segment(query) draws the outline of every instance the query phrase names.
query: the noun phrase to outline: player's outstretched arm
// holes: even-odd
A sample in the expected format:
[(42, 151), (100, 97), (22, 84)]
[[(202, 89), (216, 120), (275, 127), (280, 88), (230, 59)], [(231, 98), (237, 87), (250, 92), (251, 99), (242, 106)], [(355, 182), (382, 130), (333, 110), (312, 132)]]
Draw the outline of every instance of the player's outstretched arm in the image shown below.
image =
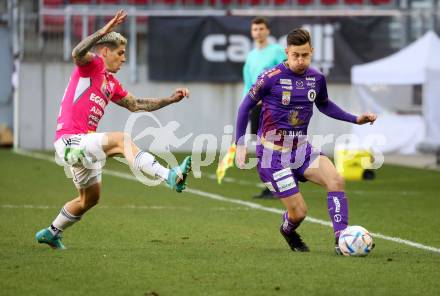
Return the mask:
[(236, 146), (237, 144), (235, 162), (238, 168), (244, 168), (247, 151), (245, 141), (245, 135), (248, 122), (249, 118), (249, 113), (252, 108), (257, 104), (257, 101), (250, 98), (249, 93), (244, 99), (240, 105), (237, 116), (236, 129)]
[(367, 123), (373, 124), (377, 118), (377, 115), (373, 113), (369, 112), (366, 112), (361, 115), (357, 117), (356, 122), (356, 123), (361, 125)]
[(186, 88), (178, 88), (170, 97), (162, 98), (139, 98), (129, 93), (128, 95), (117, 102), (117, 104), (133, 112), (140, 111), (145, 111), (149, 112), (157, 110), (166, 106), (170, 104), (175, 103), (180, 101), (184, 98), (189, 96), (189, 90)]
[(127, 15), (125, 11), (121, 10), (116, 13), (113, 19), (108, 22), (105, 26), (96, 32), (82, 40), (72, 51), (72, 57), (76, 65), (84, 65), (92, 60), (93, 56), (89, 51), (102, 37), (108, 33), (113, 31), (116, 27), (124, 21)]

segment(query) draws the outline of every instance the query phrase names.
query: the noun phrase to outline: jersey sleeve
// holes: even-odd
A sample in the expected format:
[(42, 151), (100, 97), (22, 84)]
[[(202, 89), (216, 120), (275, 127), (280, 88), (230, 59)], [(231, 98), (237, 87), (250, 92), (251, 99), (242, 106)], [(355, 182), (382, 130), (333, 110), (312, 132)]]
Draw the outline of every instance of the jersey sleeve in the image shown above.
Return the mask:
[(356, 123), (357, 117), (354, 115), (343, 110), (329, 99), (327, 90), (326, 81), (323, 75), (320, 82), (321, 83), (320, 88), (315, 101), (315, 104), (319, 111), (328, 116), (335, 119), (352, 123)]
[(127, 96), (128, 92), (122, 86), (120, 82), (116, 79), (112, 80), (115, 84), (114, 93), (112, 97), (111, 96), (111, 101), (116, 103), (117, 102), (123, 98)]
[(317, 105), (325, 103), (329, 100), (328, 96), (327, 85), (326, 81), (325, 76), (322, 75), (318, 83), (320, 84), (319, 92), (317, 94), (315, 102)]
[(265, 95), (269, 93), (270, 89), (271, 85), (270, 87), (271, 82), (270, 78), (266, 75), (268, 73), (263, 73), (258, 77), (256, 82), (255, 83), (250, 89), (247, 95), (249, 98), (257, 102), (263, 99)]
[(89, 62), (83, 65), (78, 65), (78, 70), (80, 77), (91, 77), (92, 75), (95, 71), (99, 71), (103, 69), (103, 62), (101, 58), (97, 55), (94, 55), (92, 60)]

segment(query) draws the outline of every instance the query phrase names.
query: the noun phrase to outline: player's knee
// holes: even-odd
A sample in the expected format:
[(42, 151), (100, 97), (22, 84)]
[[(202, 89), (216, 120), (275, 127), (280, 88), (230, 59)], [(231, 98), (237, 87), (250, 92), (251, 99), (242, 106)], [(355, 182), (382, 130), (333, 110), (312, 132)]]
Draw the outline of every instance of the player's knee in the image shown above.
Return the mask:
[(306, 218), (307, 214), (307, 207), (296, 207), (296, 208), (289, 210), (289, 220), (296, 223), (300, 223)]
[(306, 217), (308, 212), (308, 211), (307, 207), (303, 206), (305, 207), (301, 207), (299, 211), (299, 215), (298, 215), (302, 222)]
[(98, 204), (100, 198), (100, 194), (97, 192), (92, 192), (94, 193), (89, 192), (80, 197), (80, 203), (81, 207), (85, 210), (87, 210)]
[(125, 132), (122, 132), (118, 133), (118, 142), (117, 140), (118, 145), (121, 149), (125, 149), (124, 148), (126, 144), (131, 144), (132, 142), (131, 136), (127, 133)]
[(339, 174), (334, 174), (336, 175), (332, 176), (327, 184), (327, 190), (331, 192), (336, 191), (344, 191), (345, 189), (345, 181), (343, 177)]
[(98, 204), (99, 200), (99, 194), (93, 194), (95, 195), (87, 196), (89, 197), (83, 200), (83, 205), (84, 209), (89, 209), (93, 207)]

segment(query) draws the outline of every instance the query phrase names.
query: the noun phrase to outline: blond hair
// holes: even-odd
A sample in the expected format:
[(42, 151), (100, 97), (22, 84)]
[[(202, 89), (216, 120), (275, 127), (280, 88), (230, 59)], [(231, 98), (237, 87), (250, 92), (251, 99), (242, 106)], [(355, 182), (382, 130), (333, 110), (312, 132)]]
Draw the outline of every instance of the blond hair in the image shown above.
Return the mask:
[(102, 45), (110, 48), (113, 49), (117, 48), (122, 45), (126, 45), (127, 43), (127, 39), (119, 33), (114, 31), (109, 33), (108, 33), (101, 38), (94, 46), (98, 46)]

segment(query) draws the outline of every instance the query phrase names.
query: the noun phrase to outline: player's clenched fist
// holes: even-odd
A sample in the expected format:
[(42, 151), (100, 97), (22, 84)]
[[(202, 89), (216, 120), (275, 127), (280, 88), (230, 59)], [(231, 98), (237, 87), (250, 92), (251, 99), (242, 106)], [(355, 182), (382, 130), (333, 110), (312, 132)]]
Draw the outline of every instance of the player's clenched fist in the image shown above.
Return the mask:
[(189, 89), (185, 88), (177, 88), (171, 97), (172, 98), (174, 102), (178, 102), (184, 98), (185, 97), (189, 97), (190, 93), (189, 94)]

